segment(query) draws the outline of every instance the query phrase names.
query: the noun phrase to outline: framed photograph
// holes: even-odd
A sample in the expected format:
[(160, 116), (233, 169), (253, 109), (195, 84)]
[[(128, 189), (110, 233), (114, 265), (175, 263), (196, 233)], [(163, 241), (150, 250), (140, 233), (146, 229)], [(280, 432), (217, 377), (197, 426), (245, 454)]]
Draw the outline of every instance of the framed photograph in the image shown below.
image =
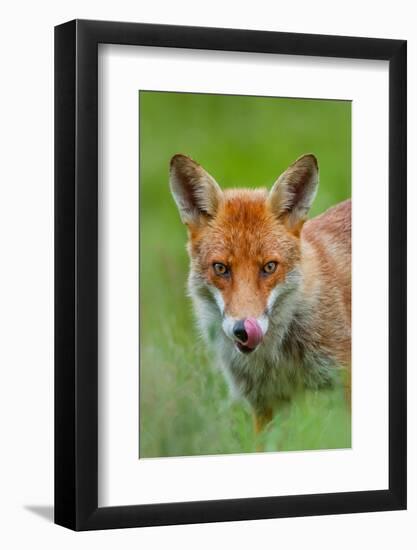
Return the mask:
[(77, 20), (55, 28), (55, 523), (76, 530), (83, 530), (393, 510), (406, 508), (406, 41), (395, 40)]

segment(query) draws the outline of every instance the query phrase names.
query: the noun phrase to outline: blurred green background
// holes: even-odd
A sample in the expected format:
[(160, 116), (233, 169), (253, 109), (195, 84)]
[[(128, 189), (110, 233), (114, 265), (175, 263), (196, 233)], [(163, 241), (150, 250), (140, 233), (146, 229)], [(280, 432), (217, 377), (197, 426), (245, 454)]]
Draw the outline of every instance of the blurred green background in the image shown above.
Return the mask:
[[(140, 91), (139, 96), (140, 120), (140, 355), (140, 458), (151, 457), (251, 452), (256, 448), (250, 411), (244, 403), (231, 403), (223, 377), (196, 330), (190, 301), (185, 292), (188, 264), (186, 249), (186, 228), (182, 225), (168, 186), (168, 169), (170, 158), (176, 153), (187, 154), (202, 165), (224, 187), (270, 187), (278, 176), (300, 155), (311, 152), (317, 156), (320, 168), (320, 188), (310, 215), (314, 216), (350, 196), (351, 166), (351, 103), (346, 101), (295, 99)], [(328, 390), (299, 394), (288, 409), (279, 412), (263, 438), (264, 450), (281, 451), (351, 447), (350, 419), (341, 386)]]

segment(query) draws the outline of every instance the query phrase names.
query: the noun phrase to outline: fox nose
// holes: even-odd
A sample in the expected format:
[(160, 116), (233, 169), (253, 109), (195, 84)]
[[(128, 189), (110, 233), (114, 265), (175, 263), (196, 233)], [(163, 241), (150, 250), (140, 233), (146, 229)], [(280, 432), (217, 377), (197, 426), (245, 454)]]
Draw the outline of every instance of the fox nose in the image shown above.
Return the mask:
[(246, 343), (248, 339), (248, 335), (245, 328), (244, 322), (243, 320), (239, 320), (234, 324), (233, 329), (233, 333), (236, 338), (242, 343), (244, 344)]
[(245, 319), (236, 321), (233, 327), (233, 334), (236, 339), (238, 348), (246, 353), (255, 349), (263, 338), (263, 331), (256, 318), (247, 318)]

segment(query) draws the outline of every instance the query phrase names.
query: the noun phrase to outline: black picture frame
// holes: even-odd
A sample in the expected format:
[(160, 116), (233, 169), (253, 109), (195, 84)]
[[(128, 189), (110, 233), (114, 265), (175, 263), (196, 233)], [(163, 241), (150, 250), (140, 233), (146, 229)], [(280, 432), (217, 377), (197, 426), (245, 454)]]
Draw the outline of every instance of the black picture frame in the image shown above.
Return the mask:
[[(205, 28), (97, 21), (74, 20), (55, 27), (55, 523), (76, 530), (85, 530), (315, 515), (406, 509), (406, 41), (214, 28)], [(202, 49), (232, 51), (380, 60), (389, 61), (389, 488), (385, 490), (254, 498), (112, 507), (98, 507), (98, 283), (98, 43)]]

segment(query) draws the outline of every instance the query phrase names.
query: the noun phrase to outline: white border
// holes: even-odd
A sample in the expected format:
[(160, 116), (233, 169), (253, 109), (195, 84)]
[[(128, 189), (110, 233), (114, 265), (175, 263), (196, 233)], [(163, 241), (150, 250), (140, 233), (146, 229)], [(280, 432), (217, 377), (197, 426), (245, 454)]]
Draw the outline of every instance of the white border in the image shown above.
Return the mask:
[[(99, 506), (378, 489), (388, 488), (388, 66), (387, 62), (166, 49), (130, 46), (102, 45), (99, 49), (100, 193), (99, 218)], [(138, 89), (167, 90), (317, 98), (352, 99), (352, 104), (353, 288), (353, 450), (276, 453), (138, 460), (138, 223)]]

